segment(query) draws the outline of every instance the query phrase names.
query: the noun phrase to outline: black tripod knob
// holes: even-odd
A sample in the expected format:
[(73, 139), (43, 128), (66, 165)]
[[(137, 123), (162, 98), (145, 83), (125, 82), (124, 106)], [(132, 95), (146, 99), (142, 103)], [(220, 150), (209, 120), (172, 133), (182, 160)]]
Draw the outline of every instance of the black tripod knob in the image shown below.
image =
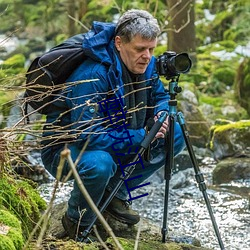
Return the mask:
[(176, 86), (175, 85), (174, 90), (176, 93), (180, 93), (182, 91), (182, 87), (178, 86)]

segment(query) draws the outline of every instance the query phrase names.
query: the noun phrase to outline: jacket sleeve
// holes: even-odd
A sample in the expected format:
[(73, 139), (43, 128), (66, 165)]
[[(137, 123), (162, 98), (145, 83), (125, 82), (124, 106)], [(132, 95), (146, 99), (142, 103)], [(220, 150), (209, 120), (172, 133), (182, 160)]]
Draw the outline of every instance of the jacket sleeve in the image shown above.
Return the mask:
[[(122, 151), (131, 146), (138, 146), (145, 137), (145, 129), (140, 129), (136, 130), (121, 127), (115, 130), (110, 129), (109, 125), (105, 119), (104, 113), (100, 111), (99, 102), (103, 101), (106, 97), (109, 89), (109, 84), (106, 78), (107, 73), (105, 66), (96, 64), (89, 66), (86, 61), (78, 68), (68, 80), (68, 82), (75, 83), (66, 90), (67, 95), (66, 100), (67, 104), (70, 108), (70, 118), (71, 122), (70, 126), (72, 133), (76, 136), (79, 147), (83, 147), (86, 142), (88, 143), (88, 149), (96, 149), (108, 151), (117, 150)], [(84, 82), (76, 83), (82, 79), (89, 79)], [(87, 66), (89, 70), (85, 70)]]

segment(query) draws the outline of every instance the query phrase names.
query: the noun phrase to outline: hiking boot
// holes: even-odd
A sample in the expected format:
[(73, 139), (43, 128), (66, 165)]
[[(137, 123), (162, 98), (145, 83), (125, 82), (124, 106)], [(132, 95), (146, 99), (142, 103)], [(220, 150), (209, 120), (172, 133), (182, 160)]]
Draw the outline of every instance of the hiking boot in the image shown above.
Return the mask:
[(131, 201), (123, 200), (122, 200), (115, 197), (113, 199), (107, 207), (105, 211), (117, 220), (121, 222), (126, 224), (131, 225), (137, 224), (140, 221), (140, 217), (138, 213), (130, 208), (130, 206), (132, 203)]
[(85, 230), (87, 227), (85, 227), (81, 226), (70, 218), (68, 216), (66, 212), (62, 218), (62, 224), (66, 233), (65, 237), (66, 236), (70, 237), (69, 238), (79, 242), (91, 243), (92, 242), (97, 241), (97, 238), (94, 236), (90, 234), (86, 239), (83, 236), (83, 234)]

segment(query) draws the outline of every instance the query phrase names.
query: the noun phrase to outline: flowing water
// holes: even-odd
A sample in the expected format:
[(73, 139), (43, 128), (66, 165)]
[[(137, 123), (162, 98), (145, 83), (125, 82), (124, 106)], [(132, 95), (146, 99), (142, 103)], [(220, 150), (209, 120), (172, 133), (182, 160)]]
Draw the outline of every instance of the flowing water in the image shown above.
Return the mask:
[[(250, 202), (249, 198), (250, 188), (250, 180), (232, 182), (228, 184), (213, 186), (212, 181), (211, 174), (215, 164), (211, 158), (205, 158), (202, 163), (201, 170), (203, 174), (207, 188), (207, 192), (209, 199), (222, 240), (226, 250), (250, 250)], [(189, 168), (178, 172), (173, 175), (170, 181), (169, 201), (166, 207), (168, 211), (168, 216), (167, 225), (170, 233), (180, 238), (193, 237), (199, 239), (202, 246), (216, 250), (220, 249), (219, 245), (202, 193), (197, 186), (193, 168)], [(138, 193), (148, 193), (148, 195), (133, 202), (133, 208), (140, 212), (141, 216), (149, 219), (161, 229), (163, 224), (165, 181), (158, 173), (152, 177), (148, 186), (138, 189)], [(67, 200), (70, 194), (72, 183), (70, 182), (59, 189), (55, 203)], [(40, 191), (45, 200), (49, 201), (54, 182), (40, 185)]]
[[(211, 161), (208, 165), (201, 167), (207, 187), (207, 192), (216, 222), (219, 228), (219, 231), (226, 250), (250, 250), (250, 202), (249, 198), (250, 190), (250, 180), (234, 182), (226, 185), (211, 186), (211, 173), (214, 166)], [(212, 221), (209, 215), (204, 198), (196, 183), (193, 169), (188, 169), (175, 174), (172, 179), (174, 183), (180, 186), (179, 188), (173, 188), (170, 180), (170, 187), (168, 208), (168, 225), (169, 229), (178, 235), (194, 237), (200, 240), (202, 245), (216, 250), (220, 248), (216, 235), (214, 231)], [(165, 182), (152, 186), (151, 194), (141, 210), (141, 214), (155, 222), (161, 228), (163, 224), (162, 220), (164, 211), (164, 204)], [(137, 200), (138, 207), (142, 207), (139, 204), (139, 200)]]

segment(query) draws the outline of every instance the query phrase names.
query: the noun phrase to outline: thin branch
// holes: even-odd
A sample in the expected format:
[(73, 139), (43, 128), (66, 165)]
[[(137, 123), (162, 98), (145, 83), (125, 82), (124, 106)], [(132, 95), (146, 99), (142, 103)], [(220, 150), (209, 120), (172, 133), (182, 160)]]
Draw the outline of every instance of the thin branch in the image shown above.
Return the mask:
[(96, 206), (85, 187), (81, 179), (80, 178), (79, 174), (78, 174), (73, 161), (71, 157), (71, 154), (69, 149), (64, 149), (61, 153), (61, 157), (64, 158), (66, 158), (71, 169), (73, 173), (74, 178), (77, 183), (80, 190), (84, 196), (90, 207), (94, 212), (97, 216), (100, 221), (104, 227), (105, 229), (113, 239), (115, 244), (118, 248), (120, 250), (124, 250), (122, 246), (120, 244), (118, 240), (114, 234), (111, 228), (106, 221)]
[(109, 248), (108, 247), (102, 239), (98, 232), (97, 227), (96, 229), (96, 225), (94, 225), (93, 228), (95, 234), (101, 244), (104, 248), (104, 249), (109, 250)]
[(81, 26), (87, 31), (89, 31), (89, 28), (87, 27), (81, 22), (75, 18), (68, 14), (68, 17), (73, 20), (77, 23), (81, 25), (79, 26)]
[(139, 240), (141, 229), (142, 223), (140, 219), (139, 223), (136, 237), (135, 241), (134, 250), (137, 250), (139, 245)]

